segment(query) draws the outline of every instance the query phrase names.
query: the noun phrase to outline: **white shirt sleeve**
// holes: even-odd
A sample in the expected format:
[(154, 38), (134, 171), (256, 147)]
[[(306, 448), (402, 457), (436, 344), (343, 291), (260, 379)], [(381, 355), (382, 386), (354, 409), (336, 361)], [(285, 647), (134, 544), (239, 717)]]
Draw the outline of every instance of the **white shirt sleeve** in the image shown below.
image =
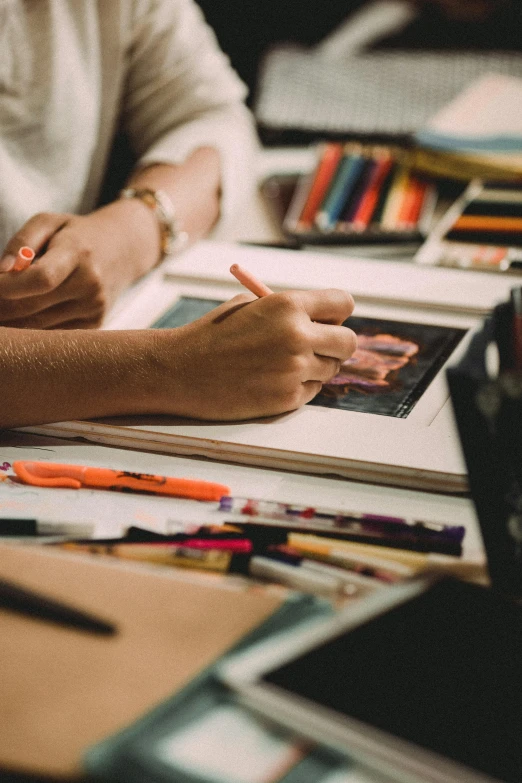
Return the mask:
[(221, 158), (222, 184), (221, 219), (231, 213), (254, 184), (254, 158), (257, 142), (252, 116), (244, 104), (246, 88), (232, 68), (227, 58), (219, 48), (214, 33), (205, 22), (202, 12), (192, 0), (134, 0), (134, 18), (128, 48), (128, 64), (122, 111), (123, 125), (139, 158), (138, 165), (153, 163), (181, 163), (195, 148), (208, 145), (217, 149)]

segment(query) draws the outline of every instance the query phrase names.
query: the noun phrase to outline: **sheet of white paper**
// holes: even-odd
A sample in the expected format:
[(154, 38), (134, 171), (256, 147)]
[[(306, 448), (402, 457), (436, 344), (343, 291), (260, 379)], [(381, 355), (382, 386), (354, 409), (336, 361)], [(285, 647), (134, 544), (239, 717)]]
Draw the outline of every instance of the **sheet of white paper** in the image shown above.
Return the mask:
[(300, 760), (302, 753), (298, 745), (268, 728), (265, 722), (243, 709), (232, 705), (224, 705), (213, 709), (200, 720), (187, 726), (172, 737), (165, 738), (156, 745), (156, 752), (161, 760), (195, 775), (204, 776), (207, 780), (222, 783), (274, 783), (292, 766)]
[(522, 148), (522, 79), (494, 73), (486, 75), (475, 81), (435, 115), (427, 124), (427, 129), (454, 137), (482, 137), (511, 136), (520, 138), (520, 144)]
[(234, 496), (276, 500), (282, 502), (318, 505), (338, 510), (410, 516), (442, 523), (465, 526), (464, 555), (466, 559), (482, 562), (484, 552), (472, 501), (468, 498), (382, 486), (332, 477), (325, 477), (183, 457), (143, 452), (25, 434), (7, 433), (0, 439), (0, 517), (31, 518), (61, 521), (92, 520), (96, 522), (95, 536), (118, 536), (127, 526), (134, 525), (165, 533), (178, 531), (184, 522), (216, 523), (222, 521), (222, 516), (217, 510), (217, 504), (161, 497), (115, 493), (104, 490), (76, 490), (43, 488), (24, 485), (11, 480), (13, 461), (20, 459), (41, 460), (52, 462), (92, 465), (149, 472), (157, 474), (191, 477), (228, 484)]

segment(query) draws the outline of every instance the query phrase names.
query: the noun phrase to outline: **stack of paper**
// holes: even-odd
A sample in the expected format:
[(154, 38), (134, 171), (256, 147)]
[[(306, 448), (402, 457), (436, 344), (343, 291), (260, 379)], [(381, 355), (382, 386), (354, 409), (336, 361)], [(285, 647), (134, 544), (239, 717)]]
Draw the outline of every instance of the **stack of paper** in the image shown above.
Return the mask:
[(492, 73), (484, 76), (473, 83), (433, 117), (424, 129), (415, 134), (415, 141), (419, 146), (415, 154), (415, 166), (434, 175), (469, 180), (476, 177), (500, 180), (522, 180), (522, 78)]

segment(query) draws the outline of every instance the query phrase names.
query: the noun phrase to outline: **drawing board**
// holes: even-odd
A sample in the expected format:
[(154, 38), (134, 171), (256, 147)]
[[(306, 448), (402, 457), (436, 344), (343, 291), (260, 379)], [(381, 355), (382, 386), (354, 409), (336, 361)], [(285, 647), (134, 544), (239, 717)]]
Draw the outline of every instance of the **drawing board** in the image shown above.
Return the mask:
[[(309, 473), (326, 474), (379, 483), (446, 492), (467, 491), (466, 474), (443, 369), (458, 359), (466, 347), (471, 332), (481, 320), (470, 312), (458, 312), (455, 303), (444, 311), (441, 294), (435, 307), (427, 289), (429, 306), (373, 301), (356, 296), (354, 319), (360, 333), (366, 332), (369, 365), (382, 362), (382, 342), (390, 341), (394, 350), (385, 354), (386, 359), (407, 356), (407, 361), (380, 376), (408, 399), (394, 400), (391, 413), (364, 407), (385, 398), (381, 391), (355, 390), (349, 383), (328, 385), (319, 399), (297, 411), (275, 417), (238, 422), (211, 422), (163, 416), (123, 417), (80, 422), (65, 422), (24, 429), (64, 437), (80, 437), (113, 445), (174, 454), (199, 456), (233, 462)], [(237, 281), (220, 273), (223, 282), (188, 275), (183, 256), (168, 269), (168, 277), (159, 269), (123, 297), (105, 324), (105, 328), (119, 329), (173, 326), (176, 318), (186, 319), (186, 304), (210, 309), (239, 291)], [(232, 247), (234, 252), (222, 254), (221, 264), (241, 263), (263, 279), (262, 273), (251, 262), (250, 248)], [(289, 269), (278, 270), (282, 288), (285, 270), (295, 279), (295, 266), (305, 254), (288, 251), (284, 257)], [(320, 271), (316, 271), (316, 285), (332, 284)], [(184, 269), (179, 278), (172, 275), (177, 263)], [(369, 376), (361, 372), (357, 378), (363, 387)], [(415, 376), (412, 389), (403, 368)], [(349, 397), (363, 400), (354, 410)], [(275, 288), (274, 278), (264, 277), (264, 281)], [(442, 270), (424, 268), (422, 272), (437, 272)], [(336, 395), (348, 404), (337, 404)], [(206, 253), (211, 243), (202, 243)], [(380, 343), (381, 352), (373, 350)]]
[[(166, 262), (163, 268), (167, 276), (180, 280), (227, 284), (230, 280), (229, 266), (234, 263), (247, 266), (249, 270), (273, 290), (323, 288), (334, 287), (349, 290), (358, 303), (373, 303), (438, 310), (484, 316), (500, 301), (506, 300), (514, 283), (511, 276), (493, 275), (487, 272), (427, 266), (411, 262), (377, 260), (353, 257), (346, 247), (346, 254), (279, 249), (220, 242), (202, 241), (185, 253)], [(240, 285), (234, 281), (236, 293), (241, 289)]]

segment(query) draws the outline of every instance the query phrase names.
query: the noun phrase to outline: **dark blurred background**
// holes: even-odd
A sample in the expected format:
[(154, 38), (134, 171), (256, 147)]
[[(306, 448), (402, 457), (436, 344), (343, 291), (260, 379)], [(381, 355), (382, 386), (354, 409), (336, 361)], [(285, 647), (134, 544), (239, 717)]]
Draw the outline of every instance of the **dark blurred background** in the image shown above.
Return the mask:
[[(261, 57), (272, 46), (285, 41), (312, 47), (362, 8), (371, 4), (371, 0), (304, 0), (299, 4), (291, 0), (198, 0), (223, 49), (229, 56), (233, 65), (250, 89), (249, 103), (254, 101), (258, 68)], [(522, 50), (522, 0), (410, 0), (416, 15), (403, 29), (375, 41), (372, 48), (426, 49), (433, 50)]]

